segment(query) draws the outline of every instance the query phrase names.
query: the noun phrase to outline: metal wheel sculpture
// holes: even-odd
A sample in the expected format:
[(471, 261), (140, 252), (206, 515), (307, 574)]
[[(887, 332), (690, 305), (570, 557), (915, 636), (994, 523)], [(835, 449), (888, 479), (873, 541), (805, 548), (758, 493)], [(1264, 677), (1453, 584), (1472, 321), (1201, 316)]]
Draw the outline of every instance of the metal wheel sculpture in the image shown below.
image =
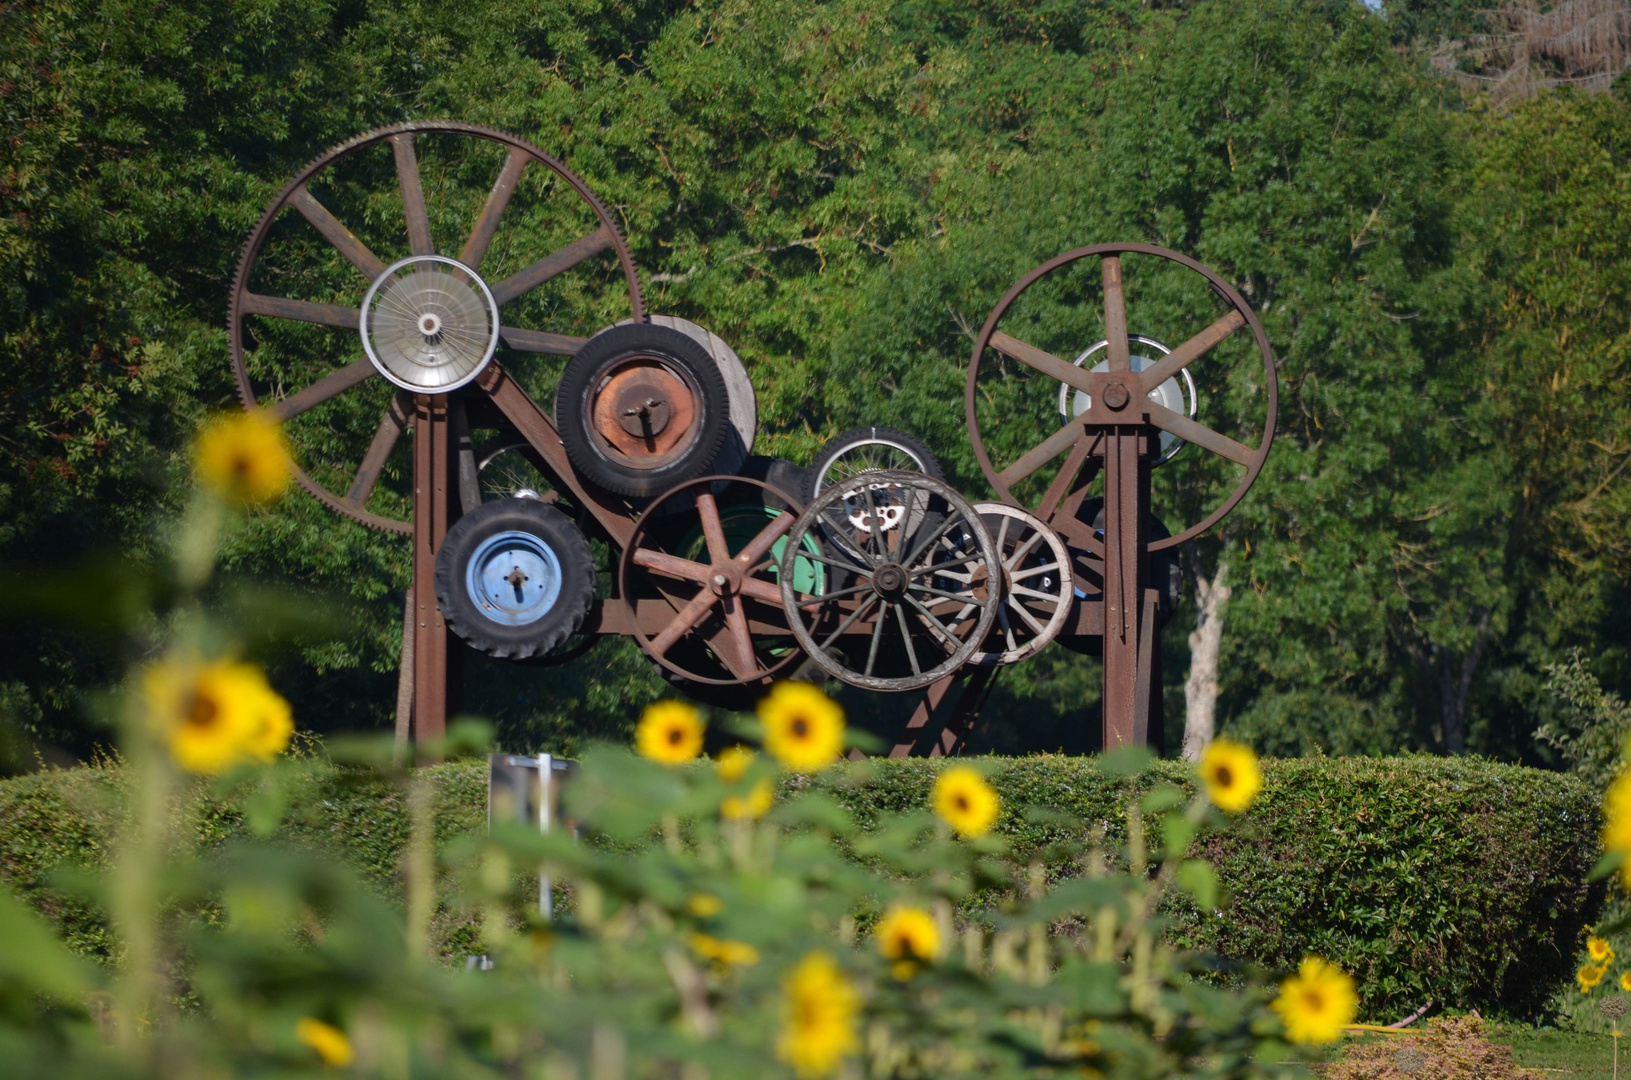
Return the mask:
[[(992, 310), (974, 345), (966, 384), (965, 409), (970, 438), (982, 471), (1004, 502), (1025, 508), (1077, 545), (1102, 555), (1105, 543), (1075, 514), (1104, 458), (1106, 429), (1153, 428), (1224, 458), (1243, 470), (1227, 497), (1199, 522), (1148, 546), (1153, 551), (1177, 546), (1207, 531), (1239, 503), (1260, 473), (1272, 442), (1277, 410), (1277, 382), (1274, 357), (1262, 325), (1248, 304), (1227, 281), (1200, 263), (1179, 253), (1150, 245), (1122, 243), (1082, 247), (1049, 260), (1020, 279)], [(1000, 324), (1015, 302), (1037, 283), (1083, 259), (1101, 260), (1103, 284), (1104, 371), (1088, 371), (1000, 330)], [(1259, 446), (1249, 447), (1159, 400), (1165, 384), (1243, 327), (1249, 327), (1262, 362), (1266, 409)], [(1130, 346), (1140, 335), (1129, 335), (1121, 259), (1130, 253), (1170, 261), (1201, 275), (1227, 311), (1142, 370), (1134, 371)], [(990, 349), (1056, 380), (1088, 399), (1055, 432), (1000, 468), (990, 459), (980, 425), (978, 377)], [(1014, 495), (1015, 486), (1062, 456), (1066, 459), (1043, 494), (1029, 507)]]
[[(858, 474), (816, 498), (789, 531), (782, 577), (782, 603), (795, 638), (818, 666), (840, 680), (868, 689), (898, 691), (925, 687), (960, 668), (987, 638), (1001, 600), (1000, 571), (995, 579), (990, 572), (1000, 561), (989, 531), (971, 506), (947, 484), (915, 472), (881, 471)], [(833, 576), (827, 591), (813, 601), (795, 591), (791, 573), (802, 543), (819, 533), (824, 553), (812, 557)], [(841, 529), (830, 526), (833, 509), (856, 497), (864, 508)], [(886, 493), (891, 504), (881, 508), (873, 496)], [(911, 521), (921, 522), (916, 529), (901, 527)]]
[(740, 477), (709, 476), (687, 482), (659, 496), (634, 528), (619, 568), (619, 591), (637, 642), (651, 659), (674, 674), (704, 685), (727, 686), (764, 683), (785, 669), (801, 655), (783, 613), (784, 594), (794, 596), (794, 603), (809, 603), (824, 592), (828, 578), (818, 542), (812, 536), (788, 537), (801, 509), (791, 496), (763, 482)]
[[(638, 274), (616, 222), (585, 183), (557, 159), (514, 135), (469, 123), (415, 121), (382, 128), (341, 143), (306, 165), (268, 206), (245, 245), (232, 290), (229, 327), (232, 362), (239, 394), (246, 407), (262, 406), (288, 422), (380, 376), (398, 388), (344, 487), (317, 480), (303, 460), (294, 471), (299, 484), (332, 509), (374, 528), (405, 534), (413, 531), (410, 521), (369, 505), (382, 471), (413, 412), (413, 395), (442, 395), (483, 377), (500, 345), (513, 352), (573, 355), (586, 339), (545, 329), (504, 324), (504, 311), (542, 286), (605, 252), (613, 256), (627, 293), (623, 314), (643, 318), (644, 304)], [(429, 136), (465, 140), (496, 147), (504, 159), (473, 223), (448, 249), (447, 218), (427, 197), (416, 144)], [(547, 170), (549, 187), (594, 227), (561, 246), (527, 255), (505, 244), (506, 262), (518, 268), (493, 281), (482, 270), (512, 199), (524, 184), (529, 168)], [(310, 324), (359, 335), (357, 358), (305, 383), (289, 381), (297, 374), (276, 363), (255, 363), (257, 345), (270, 323)], [(325, 241), (358, 275), (345, 285), (305, 264), (261, 266), (273, 232), (299, 252)], [(360, 171), (330, 185), (349, 194), (357, 217), (344, 223), (317, 194), (342, 162)], [(372, 246), (354, 232), (396, 206), (393, 186), (400, 197), (400, 232), (375, 227), (379, 236), (407, 254)], [(470, 189), (477, 181), (464, 175), (479, 166), (449, 154), (447, 169)], [(260, 290), (275, 284), (284, 288), (310, 287), (304, 299)], [(375, 168), (374, 152), (389, 148), (392, 166), (388, 172)], [(413, 485), (431, 483), (415, 461)], [(343, 459), (348, 448), (337, 446), (332, 455)], [(306, 232), (290, 222), (303, 217)], [(331, 462), (324, 475), (340, 475)]]
[(1002, 569), (1002, 601), (990, 639), (970, 656), (970, 663), (981, 665), (1010, 664), (1029, 658), (1059, 636), (1071, 614), (1076, 595), (1069, 551), (1058, 535), (1031, 515), (1004, 503), (975, 503), (973, 508), (991, 531)]

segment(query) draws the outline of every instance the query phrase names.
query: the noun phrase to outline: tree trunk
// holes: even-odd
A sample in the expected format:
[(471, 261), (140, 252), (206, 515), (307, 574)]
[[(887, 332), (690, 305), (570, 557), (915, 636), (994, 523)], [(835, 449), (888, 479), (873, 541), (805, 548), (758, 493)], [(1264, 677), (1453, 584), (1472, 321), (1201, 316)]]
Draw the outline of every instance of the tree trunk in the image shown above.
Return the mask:
[(1197, 570), (1194, 576), (1197, 593), (1197, 622), (1188, 639), (1191, 663), (1185, 685), (1186, 709), (1183, 755), (1188, 761), (1197, 761), (1214, 736), (1216, 701), (1219, 689), (1219, 669), (1224, 612), (1232, 592), (1227, 583), (1228, 564), (1220, 558), (1210, 582)]
[(1477, 636), (1472, 647), (1458, 664), (1446, 663), (1440, 680), (1441, 715), (1444, 743), (1447, 753), (1462, 755), (1466, 748), (1465, 720), (1467, 703), (1473, 678), (1488, 643), (1493, 612), (1487, 609), (1480, 619)]

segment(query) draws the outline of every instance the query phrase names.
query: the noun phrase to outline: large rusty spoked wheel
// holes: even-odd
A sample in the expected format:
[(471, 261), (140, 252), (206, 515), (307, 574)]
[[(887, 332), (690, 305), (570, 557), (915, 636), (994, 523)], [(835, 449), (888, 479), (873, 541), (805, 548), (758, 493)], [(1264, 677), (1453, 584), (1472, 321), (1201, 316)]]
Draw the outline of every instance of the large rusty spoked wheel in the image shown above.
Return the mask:
[[(853, 685), (877, 691), (904, 691), (927, 686), (964, 665), (987, 638), (1001, 601), (1001, 564), (994, 541), (979, 514), (947, 484), (914, 472), (879, 471), (858, 473), (818, 495), (790, 529), (782, 583), (783, 608), (798, 643), (825, 672)], [(788, 575), (794, 550), (819, 533), (824, 551), (814, 558), (832, 577), (831, 587), (813, 602), (797, 593)], [(847, 499), (860, 498), (862, 511), (843, 514), (844, 527), (834, 526), (835, 512)], [(876, 495), (888, 494), (889, 506), (878, 506)], [(900, 522), (917, 522), (916, 527), (899, 527)]]
[(820, 560), (821, 548), (816, 538), (787, 539), (801, 508), (790, 495), (766, 483), (742, 477), (707, 476), (684, 483), (657, 497), (635, 527), (619, 566), (619, 591), (639, 645), (654, 662), (683, 679), (709, 686), (765, 685), (802, 655), (783, 614), (783, 582), (799, 602), (810, 603), (824, 592), (830, 576)]
[[(616, 222), (585, 182), (554, 157), (514, 135), (468, 123), (413, 121), (371, 131), (335, 146), (301, 169), (266, 209), (247, 241), (233, 286), (229, 328), (233, 369), (244, 406), (265, 408), (287, 424), (296, 453), (296, 480), (326, 506), (367, 525), (395, 533), (411, 532), (411, 489), (432, 482), (420, 463), (403, 467), (403, 491), (376, 490), (420, 398), (453, 394), (477, 380), (503, 356), (533, 354), (573, 355), (593, 329), (645, 311), (637, 272)], [(464, 398), (473, 388), (450, 399), (454, 428), (465, 428)]]
[[(1078, 514), (1103, 463), (1105, 435), (1116, 430), (1142, 429), (1151, 460), (1162, 454), (1164, 435), (1192, 444), (1230, 463), (1238, 472), (1227, 483), (1230, 492), (1191, 526), (1149, 544), (1151, 552), (1176, 547), (1211, 528), (1239, 503), (1260, 473), (1272, 443), (1277, 411), (1276, 363), (1265, 332), (1253, 310), (1234, 287), (1203, 264), (1171, 250), (1144, 244), (1120, 243), (1082, 247), (1049, 260), (1020, 279), (993, 309), (975, 342), (966, 383), (965, 412), (973, 449), (983, 472), (1003, 502), (1027, 509), (1076, 545), (1103, 556), (1103, 539)], [(1264, 408), (1254, 448), (1172, 407), (1169, 383), (1244, 327), (1250, 328), (1260, 376), (1253, 361), (1247, 387)], [(983, 396), (980, 371), (991, 366), (995, 352), (1047, 377), (1037, 416), (1054, 411), (1045, 403), (1055, 395), (1076, 402), (1075, 415), (1022, 452), (1010, 445), (1001, 466), (993, 462), (978, 414)], [(1140, 322), (1136, 329), (1182, 343), (1166, 351), (1162, 345), (1145, 358), (1131, 355), (1145, 338), (1130, 333), (1127, 297), (1123, 282), (1123, 257), (1130, 255), (1160, 260), (1199, 274), (1207, 289), (1192, 286), (1187, 304), (1163, 309), (1163, 319), (1178, 309), (1193, 314), (1211, 305), (1211, 321), (1186, 338)], [(1054, 305), (1046, 317), (1031, 321), (1031, 334), (1049, 334), (1056, 342), (1054, 352), (999, 329), (1004, 319), (1027, 292), (1040, 284)], [(1077, 262), (1094, 259), (1102, 263), (1101, 309), (1092, 313), (1078, 298), (1095, 283), (1071, 276)], [(1102, 371), (1085, 370), (1078, 364), (1090, 354), (1102, 359)], [(1170, 278), (1158, 280), (1164, 297), (1179, 291)], [(1044, 489), (1044, 469), (1064, 458)], [(998, 432), (1002, 426), (988, 421), (987, 432)]]

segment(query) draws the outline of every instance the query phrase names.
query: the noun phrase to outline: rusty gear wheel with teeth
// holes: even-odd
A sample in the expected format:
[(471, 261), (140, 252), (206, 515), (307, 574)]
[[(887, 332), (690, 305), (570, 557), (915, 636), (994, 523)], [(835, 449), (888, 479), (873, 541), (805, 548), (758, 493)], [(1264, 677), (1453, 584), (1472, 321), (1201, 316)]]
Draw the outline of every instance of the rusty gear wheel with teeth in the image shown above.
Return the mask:
[[(372, 417), (361, 404), (342, 402), (344, 416), (319, 414), (307, 448), (297, 432), (294, 475), (301, 486), (333, 510), (371, 527), (407, 535), (412, 522), (369, 506), (380, 475), (413, 414), (415, 395), (437, 395), (470, 383), (497, 360), (492, 342), (514, 352), (572, 356), (587, 338), (507, 324), (504, 307), (600, 255), (613, 256), (628, 302), (614, 317), (645, 318), (640, 279), (617, 223), (584, 181), (556, 158), (515, 135), (478, 125), (448, 121), (412, 121), (370, 131), (336, 145), (302, 168), (265, 209), (243, 248), (232, 290), (229, 329), (232, 364), (240, 399), (287, 422), (346, 396), (360, 401), (358, 388), (378, 377), (398, 387), (373, 405)], [(359, 335), (354, 360), (322, 372), (292, 359), (256, 363), (257, 344), (298, 323)], [(551, 197), (547, 214), (540, 203), (527, 208), (530, 234), (558, 235), (572, 217), (589, 230), (525, 253), (499, 229), (513, 198), (538, 167), (551, 174), (530, 188)], [(473, 153), (437, 156), (430, 179), (458, 205), (438, 206), (428, 195), (415, 141), (430, 137), (454, 138), (461, 147), (487, 143), (503, 153), (486, 171)], [(329, 180), (341, 161), (362, 174), (334, 187), (350, 197), (338, 215), (311, 190)], [(267, 259), (267, 244), (275, 235), (305, 260), (289, 264)], [(511, 272), (489, 280), (482, 271), (491, 247)], [(401, 224), (393, 240), (379, 224), (399, 212)], [(357, 271), (341, 284), (334, 276), (341, 259)], [(445, 222), (460, 217), (455, 250)], [(318, 479), (305, 453), (325, 459)], [(367, 227), (379, 250), (351, 230)], [(289, 358), (307, 355), (298, 343), (286, 351)], [(275, 282), (277, 294), (255, 290)], [(598, 260), (615, 281), (609, 260)]]

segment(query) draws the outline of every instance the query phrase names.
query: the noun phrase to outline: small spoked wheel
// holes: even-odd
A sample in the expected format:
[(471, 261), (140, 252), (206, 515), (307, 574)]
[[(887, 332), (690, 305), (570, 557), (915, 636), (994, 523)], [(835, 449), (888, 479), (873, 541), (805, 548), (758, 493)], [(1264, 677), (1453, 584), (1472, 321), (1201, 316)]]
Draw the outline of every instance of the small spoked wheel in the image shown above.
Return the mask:
[(800, 508), (790, 495), (766, 483), (742, 477), (707, 476), (690, 481), (660, 495), (636, 525), (619, 566), (619, 591), (639, 645), (654, 662), (683, 679), (707, 686), (765, 685), (802, 655), (783, 613), (784, 583), (798, 602), (810, 602), (826, 590), (829, 575), (820, 559), (821, 546), (815, 537), (788, 538)]
[(1032, 515), (1003, 503), (976, 503), (973, 507), (991, 532), (1001, 565), (1003, 598), (989, 640), (971, 655), (969, 662), (984, 666), (1014, 663), (1032, 656), (1060, 635), (1074, 607), (1075, 591), (1069, 550), (1059, 536)]
[(595, 571), (589, 543), (579, 528), (557, 510), (534, 499), (512, 498), (483, 504), (465, 515), (451, 528), (437, 557), (435, 579), (438, 602), (451, 630), (480, 652), (504, 659), (530, 659), (545, 655), (563, 644), (580, 626), (594, 596)]
[[(916, 472), (882, 471), (858, 474), (815, 499), (788, 532), (789, 550), (798, 549), (812, 533), (821, 533), (823, 554), (810, 557), (824, 566), (831, 577), (826, 591), (815, 600), (798, 595), (787, 575), (792, 562), (784, 560), (783, 607), (797, 641), (823, 671), (853, 685), (880, 691), (903, 691), (924, 687), (962, 666), (988, 637), (1001, 600), (1001, 580), (990, 573), (999, 563), (995, 543), (978, 513), (947, 484)], [(859, 491), (861, 516), (840, 526), (828, 523), (833, 511)], [(881, 491), (890, 494), (889, 512), (886, 516), (876, 497)]]
[(866, 522), (868, 492), (877, 514), (876, 526), (886, 531), (917, 528), (922, 524), (921, 517), (907, 522), (901, 514), (900, 491), (873, 480), (864, 490), (852, 482), (858, 474), (885, 471), (902, 471), (921, 474), (943, 481), (946, 477), (939, 461), (923, 443), (906, 433), (891, 428), (872, 426), (846, 431), (825, 443), (810, 466), (810, 498), (815, 499), (833, 487), (842, 487), (848, 494), (824, 512), (823, 531), (843, 531), (874, 527)]

